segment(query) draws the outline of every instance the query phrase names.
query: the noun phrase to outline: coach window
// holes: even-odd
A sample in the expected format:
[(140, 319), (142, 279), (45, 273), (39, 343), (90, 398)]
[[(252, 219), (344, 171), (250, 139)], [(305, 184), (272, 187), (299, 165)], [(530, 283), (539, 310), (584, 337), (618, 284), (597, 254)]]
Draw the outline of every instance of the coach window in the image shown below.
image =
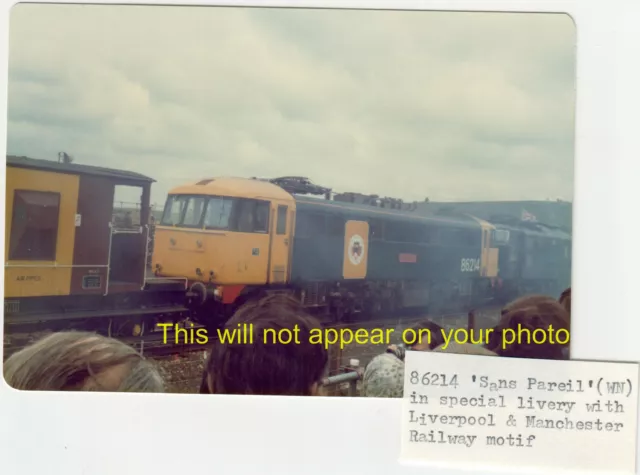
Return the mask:
[(9, 253), (9, 260), (30, 260), (55, 261), (56, 255), (58, 225), (60, 206), (60, 193), (16, 190), (14, 194)]
[(181, 225), (185, 227), (199, 227), (202, 219), (203, 210), (205, 202), (205, 197), (197, 196), (199, 197), (194, 196), (189, 198), (187, 203)]
[(277, 212), (277, 222), (276, 235), (282, 235), (286, 234), (287, 216), (288, 206), (284, 205), (278, 205)]
[(230, 198), (215, 197), (209, 198), (207, 203), (203, 225), (205, 229), (216, 229), (223, 230), (229, 228), (229, 223), (233, 201), (234, 200)]
[(182, 215), (183, 210), (188, 198), (185, 196), (173, 195), (169, 195), (166, 203), (163, 215), (161, 222), (161, 225), (172, 226), (176, 225), (180, 222)]

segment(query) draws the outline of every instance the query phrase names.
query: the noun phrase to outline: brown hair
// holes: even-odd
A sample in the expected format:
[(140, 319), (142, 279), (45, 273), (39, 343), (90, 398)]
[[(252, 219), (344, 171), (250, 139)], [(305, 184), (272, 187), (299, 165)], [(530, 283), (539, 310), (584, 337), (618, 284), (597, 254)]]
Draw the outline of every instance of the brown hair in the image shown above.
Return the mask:
[(518, 298), (512, 301), (503, 307), (501, 311), (501, 316), (503, 316), (515, 309), (537, 304), (543, 302), (553, 301), (554, 299), (550, 296), (538, 294), (533, 294), (531, 295), (527, 295)]
[[(407, 346), (412, 347), (419, 344), (417, 338), (419, 334), (420, 330), (429, 329), (431, 338), (428, 344), (429, 349), (432, 350), (444, 343), (443, 327), (430, 320), (426, 319), (414, 325), (411, 329), (415, 332), (416, 338), (416, 342)], [(428, 340), (423, 340), (422, 343), (426, 342)], [(423, 337), (425, 336), (423, 333)]]
[[(320, 382), (328, 361), (328, 353), (322, 344), (313, 344), (308, 341), (312, 330), (321, 328), (320, 322), (306, 313), (301, 305), (288, 295), (276, 294), (253, 302), (247, 303), (237, 311), (225, 326), (230, 332), (245, 324), (252, 334), (254, 343), (233, 342), (235, 343), (216, 341), (206, 365), (201, 391), (222, 394), (299, 395), (312, 395), (312, 387)], [(283, 329), (293, 330), (297, 328), (297, 341), (293, 340), (287, 344), (273, 341), (273, 332), (264, 333), (271, 328), (277, 333)]]
[[(537, 295), (533, 295), (520, 298), (507, 305), (503, 310), (500, 322), (491, 333), (486, 347), (500, 356), (509, 357), (545, 359), (565, 359), (563, 351), (569, 343), (561, 344), (556, 343), (556, 331), (563, 329), (569, 331), (569, 320), (565, 309), (552, 297)], [(540, 344), (528, 339), (525, 332), (533, 333), (537, 328), (543, 330), (547, 336), (545, 341)], [(507, 344), (503, 343), (505, 330), (512, 330), (515, 334), (515, 342)], [(553, 329), (553, 344), (548, 341), (548, 331), (550, 324)], [(523, 330), (522, 338), (518, 338), (520, 328)]]
[(120, 392), (164, 392), (164, 386), (162, 378), (154, 366), (140, 355), (134, 348), (120, 341), (93, 333), (70, 331), (51, 334), (10, 356), (3, 365), (4, 378), (10, 386), (16, 389), (27, 390), (89, 391)]

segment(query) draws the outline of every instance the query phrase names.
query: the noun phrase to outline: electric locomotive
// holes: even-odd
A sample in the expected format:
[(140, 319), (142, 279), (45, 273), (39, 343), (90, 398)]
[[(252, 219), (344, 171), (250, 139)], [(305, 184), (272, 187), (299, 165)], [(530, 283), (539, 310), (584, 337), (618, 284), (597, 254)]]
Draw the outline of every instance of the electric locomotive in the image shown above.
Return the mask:
[[(153, 260), (154, 271), (158, 276), (187, 278), (202, 310), (197, 313), (206, 325), (230, 312), (245, 301), (270, 291), (293, 292), (309, 309), (341, 319), (375, 315), (404, 308), (429, 308), (432, 312), (454, 304), (475, 306), (488, 297), (492, 280), (498, 277), (498, 249), (492, 245), (494, 225), (470, 216), (451, 217), (424, 216), (402, 208), (397, 200), (375, 200), (367, 206), (332, 198), (331, 190), (310, 184), (306, 179), (292, 178), (265, 180), (220, 177), (205, 179), (170, 190), (161, 222), (156, 227)], [(312, 195), (325, 195), (323, 200)]]

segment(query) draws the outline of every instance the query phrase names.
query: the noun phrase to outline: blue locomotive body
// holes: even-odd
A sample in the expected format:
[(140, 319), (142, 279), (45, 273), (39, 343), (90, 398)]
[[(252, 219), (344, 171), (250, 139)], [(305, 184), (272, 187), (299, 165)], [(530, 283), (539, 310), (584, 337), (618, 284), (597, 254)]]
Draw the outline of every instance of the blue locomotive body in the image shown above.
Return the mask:
[[(306, 289), (307, 303), (320, 306), (326, 304), (326, 294), (339, 294), (342, 301), (347, 294), (359, 295), (346, 307), (374, 309), (404, 307), (445, 307), (448, 301), (468, 301), (475, 295), (478, 282), (482, 280), (483, 228), (477, 219), (465, 217), (424, 216), (406, 211), (296, 196), (296, 218), (291, 267), (291, 284)], [(351, 222), (365, 227), (367, 236), (362, 236), (363, 270), (358, 274), (350, 277), (345, 274), (345, 266), (350, 267), (349, 244), (353, 237), (348, 228)], [(363, 286), (369, 290), (362, 292)]]

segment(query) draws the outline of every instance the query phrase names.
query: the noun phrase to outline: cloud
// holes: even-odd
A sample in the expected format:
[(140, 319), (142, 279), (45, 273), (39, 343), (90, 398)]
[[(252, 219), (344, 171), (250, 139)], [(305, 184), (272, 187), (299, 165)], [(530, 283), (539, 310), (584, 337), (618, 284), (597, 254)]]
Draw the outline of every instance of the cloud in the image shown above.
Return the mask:
[(219, 175), (254, 176), (302, 175), (340, 191), (355, 191), (413, 199), (460, 200), (572, 198), (575, 82), (575, 26), (565, 15), (408, 12), (190, 7), (49, 5), (20, 4), (12, 9), (10, 37), (8, 153), (53, 159), (63, 150), (75, 156), (78, 162), (132, 170), (156, 178), (152, 199), (161, 204), (169, 189), (186, 181)]

